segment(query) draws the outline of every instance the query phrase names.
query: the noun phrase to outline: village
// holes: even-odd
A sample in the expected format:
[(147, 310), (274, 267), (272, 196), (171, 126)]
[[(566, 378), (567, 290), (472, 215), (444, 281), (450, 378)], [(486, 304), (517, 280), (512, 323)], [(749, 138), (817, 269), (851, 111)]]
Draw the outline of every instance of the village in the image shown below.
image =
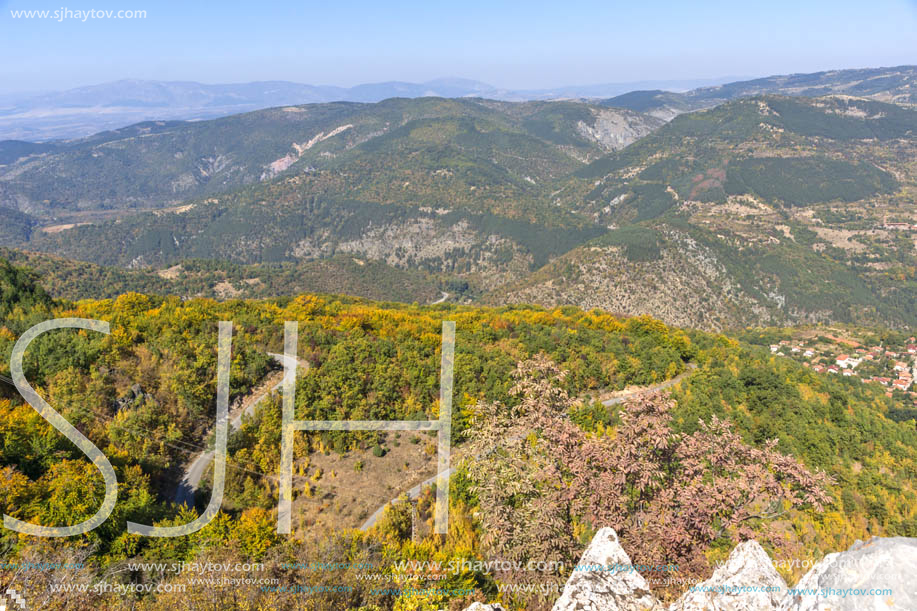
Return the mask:
[(887, 387), (886, 395), (890, 397), (899, 392), (910, 398), (917, 407), (917, 386), (914, 382), (917, 377), (917, 338), (911, 336), (901, 345), (882, 343), (870, 346), (861, 344), (853, 339), (813, 334), (809, 336), (780, 341), (770, 345), (771, 353), (797, 360), (817, 373), (828, 373), (856, 379), (862, 382), (878, 384)]

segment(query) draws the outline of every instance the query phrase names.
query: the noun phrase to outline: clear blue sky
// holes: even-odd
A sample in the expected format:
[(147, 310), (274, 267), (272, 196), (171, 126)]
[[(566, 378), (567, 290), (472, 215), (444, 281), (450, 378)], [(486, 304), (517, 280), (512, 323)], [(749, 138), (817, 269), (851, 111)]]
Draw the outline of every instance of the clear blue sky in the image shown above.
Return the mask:
[[(574, 84), (804, 72), (833, 68), (917, 64), (917, 0), (773, 0), (769, 1), (567, 0), (499, 0), (454, 2), (277, 0), (252, 3), (133, 0), (0, 0), (0, 92), (59, 89), (125, 78), (198, 81), (210, 83), (277, 79), (319, 84), (344, 85), (387, 80), (421, 81), (444, 76), (466, 77), (509, 88), (535, 88)], [(91, 19), (85, 22), (77, 20), (13, 19), (10, 11), (62, 9), (146, 10), (145, 20)]]

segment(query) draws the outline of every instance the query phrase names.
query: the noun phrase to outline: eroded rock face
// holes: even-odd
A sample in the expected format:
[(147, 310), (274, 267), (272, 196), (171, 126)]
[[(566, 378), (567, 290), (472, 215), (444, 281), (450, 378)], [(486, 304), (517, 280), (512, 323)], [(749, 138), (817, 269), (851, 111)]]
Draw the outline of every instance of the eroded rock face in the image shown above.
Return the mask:
[(777, 607), (781, 611), (813, 611), (827, 609), (832, 611), (891, 610), (917, 610), (917, 539), (900, 537), (884, 538), (876, 537), (865, 543), (857, 542), (847, 552), (830, 554), (812, 568), (784, 598)]
[(671, 607), (669, 611), (773, 611), (786, 593), (786, 584), (775, 569), (769, 556), (756, 541), (746, 541), (737, 546), (731, 553), (725, 564), (715, 570), (710, 578), (684, 593)]
[(602, 528), (595, 536), (579, 562), (578, 569), (574, 571), (565, 586), (563, 593), (553, 606), (553, 611), (658, 611), (663, 608), (653, 595), (645, 579), (638, 572), (624, 568), (631, 566), (631, 560), (619, 543), (616, 532), (610, 528)]
[[(756, 541), (747, 541), (737, 546), (723, 565), (715, 570), (711, 578), (685, 593), (667, 611), (822, 611), (917, 610), (917, 538), (876, 538), (864, 543), (859, 541), (846, 552), (829, 554), (805, 575), (794, 588), (789, 590), (766, 553)], [(661, 611), (665, 607), (656, 600), (644, 578), (638, 572), (625, 568), (632, 566), (630, 558), (620, 545), (615, 530), (603, 527), (595, 536), (567, 582), (561, 596), (553, 606), (553, 611)], [(465, 611), (504, 611), (500, 605), (476, 603)]]

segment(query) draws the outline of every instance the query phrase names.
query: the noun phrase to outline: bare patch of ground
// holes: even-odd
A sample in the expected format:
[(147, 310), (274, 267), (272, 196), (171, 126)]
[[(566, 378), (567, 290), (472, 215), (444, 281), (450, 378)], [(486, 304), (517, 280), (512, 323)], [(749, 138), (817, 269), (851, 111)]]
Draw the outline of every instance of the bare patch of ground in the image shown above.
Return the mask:
[(384, 446), (388, 451), (383, 457), (376, 457), (370, 450), (349, 452), (345, 454), (313, 452), (307, 459), (298, 460), (294, 468), (294, 528), (302, 539), (309, 539), (312, 533), (326, 532), (330, 529), (357, 528), (378, 508), (412, 487), (435, 475), (437, 462), (436, 436), (429, 436), (424, 432), (401, 431), (388, 433)]
[(190, 210), (194, 207), (194, 204), (172, 207), (157, 209), (152, 211), (154, 215), (159, 216), (170, 213), (179, 214), (186, 212)]
[(71, 229), (78, 226), (86, 225), (91, 224), (86, 222), (79, 223), (74, 223), (54, 225), (43, 227), (40, 228), (40, 231), (50, 234), (60, 233), (60, 232)]
[(159, 270), (156, 272), (158, 276), (164, 279), (171, 280), (178, 278), (183, 270), (182, 266), (180, 264), (169, 268)]
[(240, 296), (242, 292), (227, 281), (223, 281), (214, 285), (214, 290), (218, 297), (222, 299), (233, 298)]
[(790, 227), (786, 225), (776, 225), (774, 228), (782, 232), (785, 237), (790, 240), (795, 241), (795, 239), (793, 235)]
[(865, 245), (852, 239), (857, 236), (862, 234), (863, 232), (839, 229), (832, 229), (815, 225), (810, 228), (815, 232), (820, 238), (835, 247), (843, 249), (852, 252), (862, 252), (868, 249)]
[(719, 209), (731, 214), (740, 215), (757, 215), (768, 214), (774, 212), (770, 208), (749, 195), (740, 195), (736, 196), (729, 196), (727, 203), (722, 205)]

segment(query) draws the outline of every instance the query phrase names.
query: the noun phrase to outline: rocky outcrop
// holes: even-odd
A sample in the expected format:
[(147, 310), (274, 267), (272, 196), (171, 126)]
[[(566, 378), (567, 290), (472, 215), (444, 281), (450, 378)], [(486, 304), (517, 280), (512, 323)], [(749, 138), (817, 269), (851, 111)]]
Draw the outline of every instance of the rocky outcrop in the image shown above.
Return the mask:
[(616, 532), (610, 528), (602, 528), (595, 536), (569, 579), (562, 594), (553, 607), (553, 611), (638, 611), (661, 610), (662, 606), (653, 595), (647, 583), (641, 574), (632, 569), (631, 560), (619, 543)]
[(742, 321), (766, 325), (776, 320), (779, 303), (764, 297), (769, 289), (762, 279), (756, 287), (756, 297), (748, 293), (715, 251), (679, 231), (660, 233), (659, 254), (633, 255), (623, 246), (584, 245), (571, 250), (547, 265), (517, 281), (500, 287), (484, 299), (495, 306), (510, 303), (535, 303), (549, 308), (572, 304), (585, 308), (598, 308), (630, 316), (649, 314), (671, 325), (714, 330), (743, 325)]
[(774, 609), (786, 593), (786, 584), (776, 570), (769, 556), (756, 541), (746, 541), (737, 546), (732, 552), (725, 564), (716, 569), (711, 578), (695, 586), (685, 593), (670, 607), (669, 611), (770, 611)]
[(648, 115), (615, 108), (592, 108), (592, 112), (594, 119), (591, 125), (586, 122), (579, 121), (576, 126), (576, 130), (584, 137), (595, 142), (606, 151), (620, 150), (633, 142), (654, 131), (663, 125), (665, 121)]
[(812, 568), (783, 599), (777, 608), (781, 611), (811, 611), (827, 609), (834, 611), (855, 611), (872, 609), (893, 610), (917, 610), (917, 539), (900, 537), (884, 538), (876, 537), (865, 543), (857, 541), (847, 552), (830, 554)]
[[(864, 543), (859, 541), (846, 552), (829, 554), (809, 571), (793, 588), (789, 588), (777, 572), (771, 559), (756, 541), (747, 541), (737, 546), (723, 565), (717, 568), (709, 579), (693, 587), (669, 607), (668, 611), (856, 611), (864, 610), (915, 611), (917, 606), (917, 538), (876, 538)], [(661, 611), (665, 607), (656, 600), (643, 576), (634, 570), (629, 557), (620, 545), (614, 529), (604, 527), (596, 534), (567, 583), (562, 594), (553, 607), (553, 611)], [(465, 611), (483, 611), (502, 608), (475, 603)]]

